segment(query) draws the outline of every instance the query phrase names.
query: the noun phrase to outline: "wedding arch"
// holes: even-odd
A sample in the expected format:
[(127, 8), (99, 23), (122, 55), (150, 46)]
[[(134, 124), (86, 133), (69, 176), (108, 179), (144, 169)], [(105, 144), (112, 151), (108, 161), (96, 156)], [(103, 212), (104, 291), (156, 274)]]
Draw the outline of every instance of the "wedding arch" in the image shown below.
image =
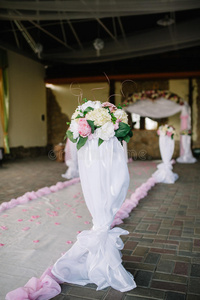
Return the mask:
[(156, 119), (165, 118), (176, 114), (181, 112), (180, 120), (180, 155), (177, 159), (177, 162), (182, 163), (193, 163), (197, 160), (193, 157), (191, 149), (191, 109), (188, 103), (181, 98), (179, 96), (168, 91), (156, 91), (152, 90), (150, 91), (145, 91), (140, 93), (136, 93), (132, 95), (131, 101), (127, 102), (125, 101), (126, 106), (125, 110), (130, 113), (134, 113), (139, 115), (143, 117), (148, 117)]

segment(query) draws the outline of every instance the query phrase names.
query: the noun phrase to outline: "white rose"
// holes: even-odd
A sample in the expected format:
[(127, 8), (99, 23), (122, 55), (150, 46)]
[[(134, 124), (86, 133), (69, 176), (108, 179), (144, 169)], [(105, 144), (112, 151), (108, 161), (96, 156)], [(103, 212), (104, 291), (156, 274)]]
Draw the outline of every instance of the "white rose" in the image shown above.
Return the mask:
[(76, 121), (79, 120), (75, 118), (79, 115), (83, 117), (84, 117), (83, 113), (82, 113), (77, 109), (76, 109), (71, 118), (72, 120), (76, 119)]
[(73, 138), (75, 139), (79, 137), (78, 126), (78, 122), (77, 124), (76, 120), (72, 120), (70, 126), (69, 130), (73, 133)]
[(106, 123), (101, 127), (96, 130), (96, 136), (100, 138), (105, 141), (107, 141), (115, 135), (114, 126), (112, 122), (108, 122)]
[(87, 121), (88, 120), (94, 121), (94, 125), (99, 126), (101, 126), (110, 121), (111, 121), (111, 116), (108, 111), (107, 109), (103, 108), (98, 108), (94, 110), (87, 113), (85, 117), (86, 117)]
[(169, 132), (173, 132), (175, 130), (171, 127), (169, 127), (168, 130)]
[(95, 109), (102, 107), (101, 106), (101, 102), (99, 101), (94, 101), (88, 100), (88, 101), (81, 105), (81, 110), (85, 111), (87, 107), (91, 107)]
[(116, 118), (121, 120), (121, 122), (123, 122), (127, 124), (128, 124), (128, 117), (126, 113), (126, 112), (121, 109), (117, 109), (114, 113), (114, 115)]

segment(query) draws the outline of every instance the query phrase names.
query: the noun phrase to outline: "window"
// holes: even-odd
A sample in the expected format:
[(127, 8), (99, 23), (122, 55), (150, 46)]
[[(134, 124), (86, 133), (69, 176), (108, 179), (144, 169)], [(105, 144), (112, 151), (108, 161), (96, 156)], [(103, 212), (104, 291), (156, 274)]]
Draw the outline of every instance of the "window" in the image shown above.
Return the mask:
[(145, 117), (141, 117), (140, 115), (133, 113), (132, 112), (132, 117), (133, 127), (136, 129), (141, 129), (152, 130), (156, 130), (158, 127), (158, 122), (151, 119), (152, 118)]

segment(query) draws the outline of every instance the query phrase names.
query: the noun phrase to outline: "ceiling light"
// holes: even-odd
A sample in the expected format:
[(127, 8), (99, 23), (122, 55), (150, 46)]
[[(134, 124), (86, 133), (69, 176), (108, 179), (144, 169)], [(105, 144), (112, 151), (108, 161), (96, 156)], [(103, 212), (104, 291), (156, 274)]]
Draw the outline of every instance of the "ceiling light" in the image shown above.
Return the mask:
[(167, 15), (166, 14), (164, 18), (157, 21), (157, 24), (161, 26), (169, 26), (173, 24), (174, 24), (175, 20), (174, 22), (174, 19), (171, 18)]
[(104, 41), (102, 39), (98, 38), (94, 40), (93, 45), (96, 50), (97, 54), (97, 56), (100, 56), (100, 49), (101, 51), (104, 47)]

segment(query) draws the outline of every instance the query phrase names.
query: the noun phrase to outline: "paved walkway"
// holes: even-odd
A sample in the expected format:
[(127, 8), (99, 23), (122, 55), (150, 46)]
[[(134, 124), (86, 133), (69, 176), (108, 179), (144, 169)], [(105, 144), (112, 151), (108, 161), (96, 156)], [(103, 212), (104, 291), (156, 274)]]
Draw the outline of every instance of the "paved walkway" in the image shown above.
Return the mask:
[[(127, 229), (130, 233), (128, 237), (122, 237), (125, 245), (123, 251), (123, 263), (126, 269), (133, 274), (138, 287), (135, 289), (126, 293), (121, 293), (110, 288), (100, 291), (95, 291), (95, 285), (90, 285), (83, 287), (67, 284), (62, 284), (62, 291), (60, 295), (54, 298), (54, 300), (78, 300), (85, 299), (118, 300), (153, 300), (157, 299), (172, 300), (200, 300), (200, 183), (200, 162), (193, 164), (176, 164), (174, 167), (174, 172), (178, 173), (180, 178), (174, 185), (158, 184), (151, 190), (146, 198), (142, 199), (137, 207), (124, 222), (120, 227)], [(58, 181), (62, 181), (60, 174), (64, 173), (66, 169), (64, 164), (55, 162), (43, 157), (44, 158), (21, 160), (5, 164), (0, 170), (1, 179), (0, 184), (0, 196), (1, 202), (6, 201), (21, 195), (30, 190), (36, 190), (42, 187), (54, 184)]]

